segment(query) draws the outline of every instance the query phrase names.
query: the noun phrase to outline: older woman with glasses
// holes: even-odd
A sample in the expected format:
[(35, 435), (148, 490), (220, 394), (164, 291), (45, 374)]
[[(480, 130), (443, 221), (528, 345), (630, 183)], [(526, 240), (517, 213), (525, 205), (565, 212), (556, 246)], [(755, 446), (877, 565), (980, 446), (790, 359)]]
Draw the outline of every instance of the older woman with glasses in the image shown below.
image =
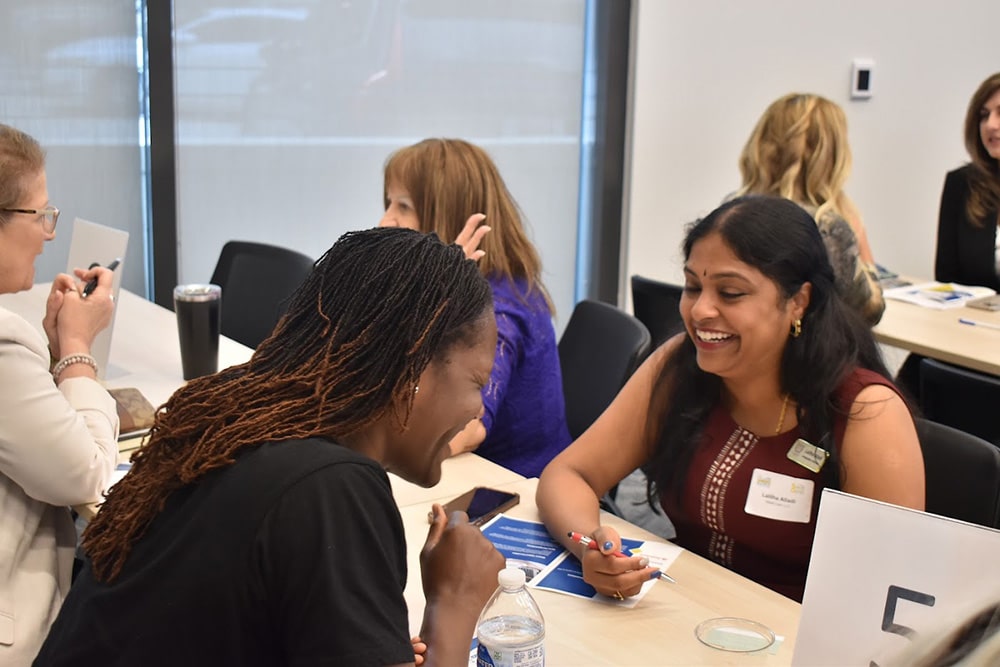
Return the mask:
[[(0, 665), (28, 665), (35, 656), (69, 589), (77, 537), (68, 506), (99, 501), (116, 465), (118, 421), (114, 400), (96, 380), (97, 365), (89, 351), (95, 336), (110, 323), (112, 273), (102, 267), (55, 277), (42, 323), (47, 339), (29, 322), (0, 306), (0, 430)], [(54, 239), (59, 211), (48, 202), (44, 152), (36, 140), (19, 130), (0, 124), (0, 293), (13, 293), (33, 287), (34, 261), (48, 241)], [(83, 284), (95, 278), (98, 286), (85, 298), (82, 293)]]

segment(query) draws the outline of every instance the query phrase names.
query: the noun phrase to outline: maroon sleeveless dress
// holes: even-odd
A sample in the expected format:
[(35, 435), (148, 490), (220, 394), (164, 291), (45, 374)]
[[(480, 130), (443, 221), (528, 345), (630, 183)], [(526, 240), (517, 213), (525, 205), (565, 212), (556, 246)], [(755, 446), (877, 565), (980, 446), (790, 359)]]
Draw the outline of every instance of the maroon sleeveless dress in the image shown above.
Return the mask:
[[(759, 436), (739, 426), (720, 404), (711, 412), (703, 433), (702, 441), (692, 459), (679, 505), (672, 493), (661, 493), (661, 504), (678, 532), (675, 543), (797, 601), (802, 599), (815, 528), (819, 502), (826, 477), (826, 470), (816, 473), (786, 457), (790, 447), (801, 435), (798, 428), (775, 436)], [(754, 469), (764, 470), (814, 482), (811, 515), (808, 523), (777, 520), (746, 513), (745, 508)], [(835, 448), (842, 440), (851, 406), (863, 387), (879, 384), (895, 389), (889, 380), (871, 371), (856, 368), (838, 388), (834, 397), (843, 414), (835, 418), (834, 429)]]

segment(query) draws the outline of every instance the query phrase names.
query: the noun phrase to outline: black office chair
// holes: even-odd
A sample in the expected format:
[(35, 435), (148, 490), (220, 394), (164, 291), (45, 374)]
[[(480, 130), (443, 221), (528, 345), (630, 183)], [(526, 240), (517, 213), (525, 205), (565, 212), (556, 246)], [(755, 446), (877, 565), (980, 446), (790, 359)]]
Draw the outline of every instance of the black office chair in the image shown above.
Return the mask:
[(634, 274), (631, 278), (631, 289), (634, 314), (649, 330), (654, 348), (675, 334), (683, 330), (684, 326), (679, 310), (679, 305), (683, 287), (647, 278)]
[(651, 334), (639, 320), (611, 305), (585, 299), (576, 305), (559, 342), (558, 347), (569, 430), (573, 439), (577, 438), (595, 421), (611, 402), (634, 371), (648, 355), (651, 349)]
[(1000, 447), (1000, 377), (993, 376), (950, 365), (933, 359), (925, 358), (920, 363), (920, 406), (925, 418), (968, 432)]
[[(629, 378), (651, 351), (651, 334), (639, 320), (611, 305), (596, 301), (584, 300), (577, 304), (558, 343), (558, 347), (569, 432), (575, 441), (605, 410)], [(602, 507), (620, 516), (621, 512), (614, 502), (614, 490), (602, 500)]]
[(926, 491), (926, 512), (995, 528), (1000, 526), (1000, 449), (982, 439), (946, 425), (919, 418), (915, 420), (925, 467)]
[(224, 245), (211, 279), (212, 283), (222, 287), (221, 333), (253, 349), (269, 335), (287, 308), (287, 300), (313, 269), (314, 260), (303, 254), (289, 249), (266, 244), (243, 241), (230, 241)]

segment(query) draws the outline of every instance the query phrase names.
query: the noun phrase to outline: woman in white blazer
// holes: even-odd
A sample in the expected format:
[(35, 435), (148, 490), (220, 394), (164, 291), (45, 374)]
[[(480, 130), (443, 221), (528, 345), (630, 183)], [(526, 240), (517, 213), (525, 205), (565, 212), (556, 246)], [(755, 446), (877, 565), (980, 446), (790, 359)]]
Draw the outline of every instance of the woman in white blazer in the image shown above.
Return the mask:
[[(111, 272), (101, 267), (55, 277), (42, 322), (46, 337), (22, 317), (0, 307), (0, 466), (0, 664), (11, 667), (31, 664), (70, 586), (76, 535), (69, 506), (101, 500), (116, 465), (118, 422), (114, 400), (96, 380), (97, 365), (89, 351), (95, 335), (108, 325), (112, 313)], [(32, 288), (35, 258), (42, 252), (45, 242), (53, 239), (59, 212), (48, 200), (44, 153), (36, 140), (16, 129), (0, 124), (0, 293), (12, 293)], [(97, 284), (89, 295), (83, 296), (82, 285), (96, 278)]]

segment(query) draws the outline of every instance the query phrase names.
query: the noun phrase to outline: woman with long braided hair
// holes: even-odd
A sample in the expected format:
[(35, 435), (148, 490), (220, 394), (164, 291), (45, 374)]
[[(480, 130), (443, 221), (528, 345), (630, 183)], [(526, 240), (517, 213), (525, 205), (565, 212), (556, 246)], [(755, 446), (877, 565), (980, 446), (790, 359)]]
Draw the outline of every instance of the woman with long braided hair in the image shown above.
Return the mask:
[[(438, 482), (450, 439), (481, 409), (481, 388), (489, 378), (497, 334), (488, 284), (458, 246), (445, 246), (434, 236), (398, 229), (375, 229), (346, 234), (323, 256), (293, 298), (287, 314), (249, 362), (187, 383), (159, 410), (147, 445), (134, 455), (132, 470), (113, 489), (83, 538), (90, 563), (80, 575), (36, 663), (152, 665), (413, 664), (403, 592), (407, 575), (404, 530), (383, 468), (427, 487)], [(425, 664), (465, 665), (477, 615), (491, 593), (503, 559), (477, 529), (437, 507), (421, 560), (427, 605), (422, 631)]]

